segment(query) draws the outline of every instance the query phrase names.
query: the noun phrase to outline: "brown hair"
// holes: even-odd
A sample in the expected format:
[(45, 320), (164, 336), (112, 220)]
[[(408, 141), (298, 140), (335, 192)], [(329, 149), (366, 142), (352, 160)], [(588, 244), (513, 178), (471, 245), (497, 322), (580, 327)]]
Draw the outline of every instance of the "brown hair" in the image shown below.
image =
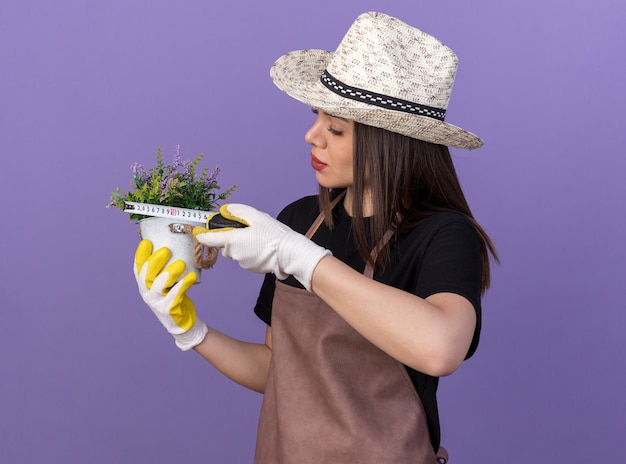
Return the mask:
[[(490, 285), (490, 270), (489, 253), (498, 262), (497, 252), (490, 238), (474, 218), (463, 193), (448, 147), (414, 139), (397, 133), (354, 122), (354, 194), (352, 208), (352, 226), (359, 251), (366, 261), (371, 261), (370, 251), (390, 227), (402, 233), (412, 229), (433, 213), (441, 211), (455, 211), (467, 217), (475, 227), (480, 238), (481, 254), (481, 292), (485, 291)], [(341, 190), (330, 190), (320, 186), (320, 209), (328, 226), (333, 226), (330, 202)], [(363, 200), (366, 187), (370, 189), (374, 214), (370, 228), (366, 228), (363, 212)], [(378, 270), (388, 264), (390, 257), (389, 248), (385, 247), (380, 252), (376, 262), (371, 264)]]

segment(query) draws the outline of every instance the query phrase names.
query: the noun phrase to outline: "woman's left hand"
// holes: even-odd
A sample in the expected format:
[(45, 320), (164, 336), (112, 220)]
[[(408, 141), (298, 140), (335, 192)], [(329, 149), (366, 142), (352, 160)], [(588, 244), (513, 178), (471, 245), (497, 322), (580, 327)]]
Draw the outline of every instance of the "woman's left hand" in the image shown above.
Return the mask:
[(222, 248), (223, 256), (237, 261), (242, 268), (259, 273), (274, 273), (278, 279), (283, 280), (292, 274), (307, 290), (311, 289), (312, 274), (319, 261), (332, 252), (317, 245), (303, 235), (294, 231), (290, 228), (267, 214), (243, 204), (227, 204), (220, 207), (220, 215), (245, 224), (249, 227), (234, 229), (208, 229), (201, 227), (194, 228), (193, 235), (204, 246)]
[(183, 351), (189, 350), (202, 342), (208, 330), (204, 322), (197, 319), (194, 303), (187, 294), (188, 289), (196, 282), (198, 276), (193, 272), (189, 272), (179, 281), (180, 277), (185, 269), (185, 262), (178, 260), (166, 265), (172, 253), (165, 247), (160, 248), (153, 253), (152, 243), (147, 240), (142, 240), (136, 249), (133, 269), (140, 295), (169, 333), (174, 336), (176, 344)]

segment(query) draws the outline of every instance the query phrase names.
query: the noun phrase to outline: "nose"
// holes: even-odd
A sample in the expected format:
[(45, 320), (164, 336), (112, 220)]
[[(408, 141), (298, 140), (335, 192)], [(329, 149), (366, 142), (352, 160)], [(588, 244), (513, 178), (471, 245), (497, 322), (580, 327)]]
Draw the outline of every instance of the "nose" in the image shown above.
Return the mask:
[(306, 142), (311, 145), (319, 147), (323, 144), (324, 139), (322, 135), (323, 123), (321, 120), (320, 115), (318, 114), (312, 126), (306, 131), (304, 138)]

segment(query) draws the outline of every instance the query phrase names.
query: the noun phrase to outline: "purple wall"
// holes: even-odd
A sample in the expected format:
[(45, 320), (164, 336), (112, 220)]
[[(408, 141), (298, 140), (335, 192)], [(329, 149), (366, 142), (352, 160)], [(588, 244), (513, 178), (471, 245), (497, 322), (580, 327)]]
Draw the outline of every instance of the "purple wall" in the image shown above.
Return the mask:
[[(460, 55), (460, 68), (448, 120), (483, 136), (487, 145), (477, 152), (453, 152), (473, 211), (496, 241), (503, 263), (495, 272), (493, 288), (485, 298), (483, 338), (477, 355), (440, 386), (443, 439), (455, 463), (591, 463), (604, 456), (614, 462), (626, 461), (622, 438), (626, 405), (624, 285), (625, 231), (626, 67), (624, 57), (626, 5), (619, 1), (530, 0), (525, 2), (473, 1), (238, 1), (227, 2), (143, 0), (69, 1), (2, 0), (0, 7), (0, 195), (3, 209), (0, 246), (0, 463), (251, 462), (260, 396), (225, 380), (193, 353), (180, 353), (137, 294), (130, 266), (138, 235), (125, 214), (103, 208), (113, 187), (127, 187), (131, 162), (151, 163), (158, 145), (169, 157), (178, 143), (186, 159), (205, 151), (207, 166), (221, 165), (223, 185), (240, 184), (232, 199), (276, 214), (286, 202), (316, 190), (302, 135), (313, 119), (308, 109), (279, 92), (269, 80), (268, 67), (281, 53), (300, 48), (334, 48), (356, 15), (367, 10), (384, 10), (439, 37)], [(191, 293), (206, 323), (242, 339), (262, 341), (264, 327), (251, 312), (261, 277), (241, 271), (237, 265), (222, 258)], [(21, 202), (43, 208), (36, 213), (14, 207)]]

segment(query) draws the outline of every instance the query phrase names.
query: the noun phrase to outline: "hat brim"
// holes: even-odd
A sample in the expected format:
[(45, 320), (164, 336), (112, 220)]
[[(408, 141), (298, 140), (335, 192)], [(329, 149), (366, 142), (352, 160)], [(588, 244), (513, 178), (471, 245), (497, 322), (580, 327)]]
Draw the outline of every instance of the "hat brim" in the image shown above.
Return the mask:
[(275, 62), (270, 71), (270, 76), (277, 87), (292, 97), (307, 105), (335, 116), (350, 119), (360, 123), (384, 129), (429, 142), (464, 149), (475, 149), (483, 146), (483, 141), (474, 134), (451, 124), (428, 117), (386, 109), (342, 97), (331, 91), (321, 83), (320, 77), (333, 56), (333, 52), (313, 49), (295, 51), (285, 54)]

